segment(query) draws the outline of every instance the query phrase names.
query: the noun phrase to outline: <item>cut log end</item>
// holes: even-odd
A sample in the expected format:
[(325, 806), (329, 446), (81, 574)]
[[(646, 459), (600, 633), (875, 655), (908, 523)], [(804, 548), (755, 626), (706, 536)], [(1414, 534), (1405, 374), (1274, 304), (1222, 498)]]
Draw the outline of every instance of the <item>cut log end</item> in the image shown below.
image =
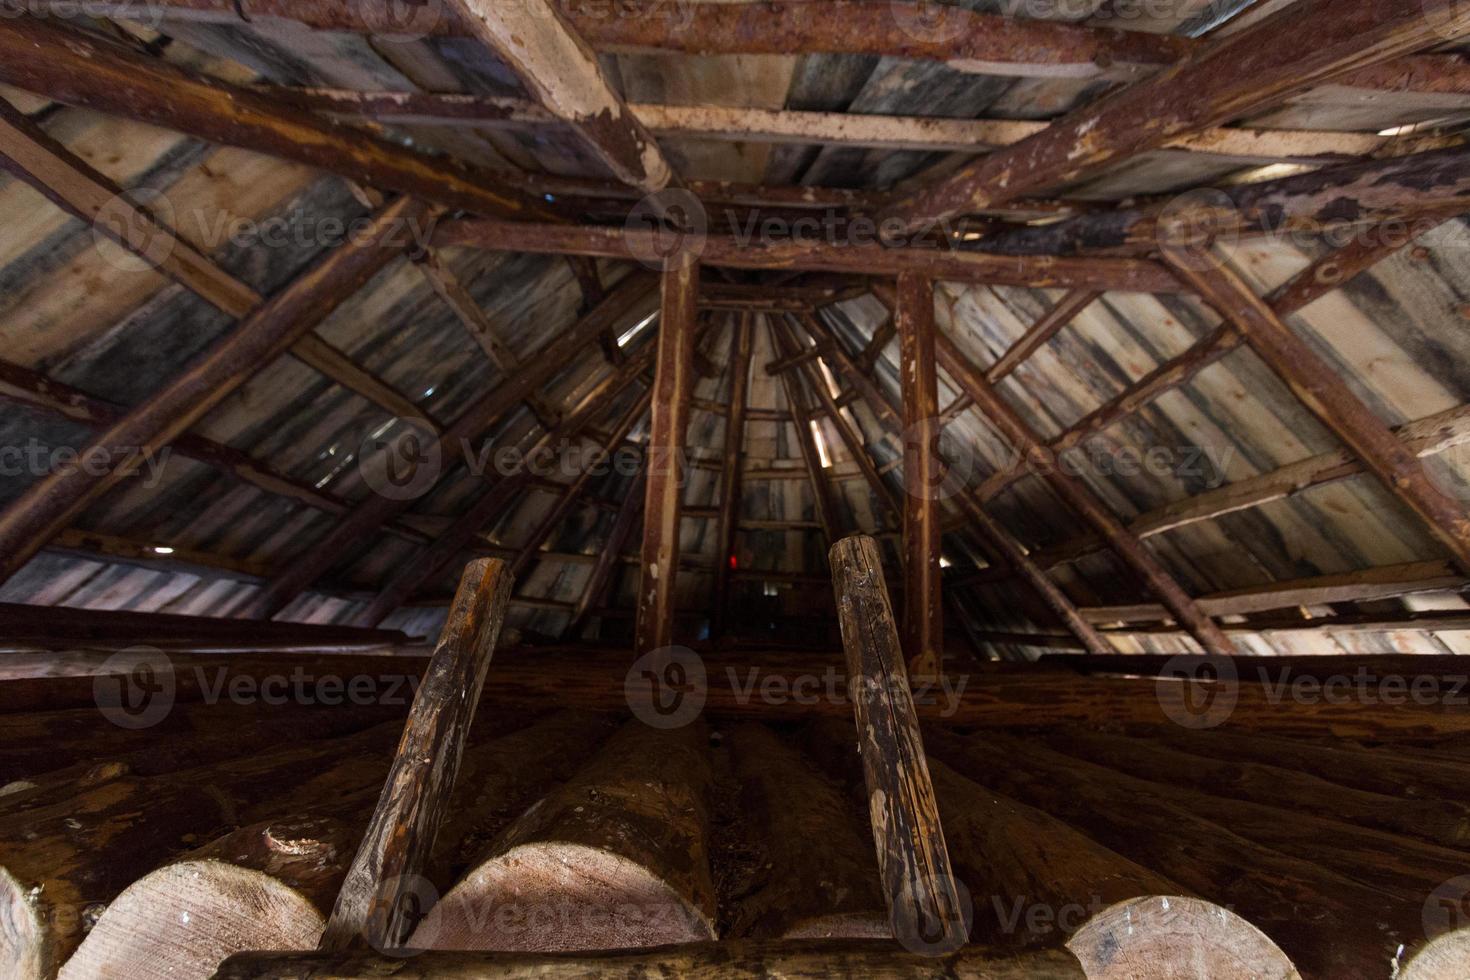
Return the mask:
[(32, 895), (31, 890), (0, 866), (0, 975), (26, 980), (41, 980), (55, 972), (52, 963), (53, 956), (42, 919), (42, 908)]
[(714, 926), (704, 912), (684, 899), (654, 872), (616, 853), (581, 845), (538, 843), (516, 847), (479, 868), (448, 893), (421, 924), (408, 945), (418, 948), (512, 951), (570, 951), (632, 948), (705, 941), (715, 938)]
[(1152, 896), (1132, 899), (1112, 905), (1086, 923), (1072, 937), (1066, 946), (1080, 961), (1089, 980), (1195, 980), (1199, 977), (1253, 977), (1259, 980), (1301, 980), (1296, 968), (1274, 943), (1250, 923), (1226, 909), (1202, 900), (1184, 897)]
[(1414, 954), (1397, 975), (1400, 980), (1461, 980), (1470, 974), (1470, 928), (1461, 928), (1438, 936)]
[(308, 950), (315, 947), (325, 923), (321, 913), (300, 893), (265, 873), (218, 861), (202, 860), (176, 863), (138, 880), (116, 899), (60, 973), (62, 980), (107, 977), (117, 980), (144, 980), (155, 977), (209, 977), (230, 954), (257, 949)]

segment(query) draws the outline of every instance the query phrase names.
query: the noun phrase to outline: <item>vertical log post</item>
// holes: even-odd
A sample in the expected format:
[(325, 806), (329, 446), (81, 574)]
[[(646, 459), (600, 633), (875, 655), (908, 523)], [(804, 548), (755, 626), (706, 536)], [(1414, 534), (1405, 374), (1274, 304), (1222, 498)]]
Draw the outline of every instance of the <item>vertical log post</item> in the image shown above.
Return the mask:
[(904, 600), (903, 639), (910, 670), (918, 676), (933, 677), (939, 674), (943, 649), (942, 605), (940, 599), (940, 519), (937, 494), (942, 477), (937, 452), (939, 426), (934, 337), (934, 281), (918, 274), (904, 273), (898, 277), (896, 318), (900, 342), (900, 371), (903, 417), (903, 472), (905, 492), (903, 503)]
[(636, 603), (635, 647), (640, 653), (668, 646), (672, 641), (683, 483), (683, 454), (689, 420), (699, 269), (696, 257), (682, 251), (670, 257), (662, 278), (662, 300), (648, 452), (641, 576)]
[(427, 910), (419, 907), (425, 896), (422, 874), (447, 804), (512, 589), (512, 579), (501, 560), (481, 558), (465, 567), (446, 623), (417, 694), (375, 812), (347, 875), (321, 940), (320, 949), (345, 950), (365, 942), (380, 950), (401, 945)]
[(967, 941), (967, 924), (944, 838), (876, 542), (868, 536), (852, 536), (833, 546), (830, 558), (878, 860), (895, 937), (911, 949), (936, 955), (956, 949)]
[(732, 323), (732, 337), (730, 359), (731, 384), (726, 415), (720, 490), (721, 497), (718, 521), (718, 549), (716, 556), (714, 601), (712, 613), (711, 637), (720, 638), (727, 629), (730, 584), (736, 561), (735, 541), (739, 515), (745, 415), (754, 330), (752, 314), (746, 313)]

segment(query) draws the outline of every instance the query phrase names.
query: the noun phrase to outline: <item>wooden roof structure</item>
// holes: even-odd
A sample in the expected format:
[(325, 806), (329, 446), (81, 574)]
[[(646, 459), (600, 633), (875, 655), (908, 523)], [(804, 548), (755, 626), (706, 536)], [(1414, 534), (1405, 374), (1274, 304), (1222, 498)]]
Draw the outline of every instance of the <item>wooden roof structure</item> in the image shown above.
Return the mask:
[(7, 468), (0, 519), (0, 601), (437, 631), (457, 569), (475, 555), (506, 557), (518, 579), (509, 623), (531, 637), (632, 641), (639, 649), (746, 635), (835, 639), (826, 551), (854, 531), (884, 539), (911, 659), (931, 668), (958, 649), (988, 660), (1056, 652), (1462, 652), (1469, 645), (1466, 356), (1469, 65), (1458, 49), (1470, 20), (1453, 2), (1194, 2), (1147, 9), (1111, 1), (1016, 15), (983, 3), (851, 2), (353, 3), (342, 0), (155, 0), (88, 7), (38, 0), (0, 26), (0, 163), (4, 164), (0, 379)]

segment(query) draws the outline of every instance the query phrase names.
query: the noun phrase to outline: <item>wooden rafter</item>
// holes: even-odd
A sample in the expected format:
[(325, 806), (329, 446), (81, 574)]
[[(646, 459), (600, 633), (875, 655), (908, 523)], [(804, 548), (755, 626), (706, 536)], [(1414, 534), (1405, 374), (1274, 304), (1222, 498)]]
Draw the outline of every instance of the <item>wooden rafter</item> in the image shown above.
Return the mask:
[(572, 610), (563, 638), (573, 639), (579, 636), (589, 617), (602, 605), (620, 565), (626, 561), (636, 564), (639, 558), (624, 556), (624, 549), (637, 527), (642, 515), (646, 469), (646, 459), (626, 491), (602, 548), (597, 554), (584, 591)]
[(1430, 533), (1448, 549), (1463, 569), (1470, 569), (1470, 514), (1462, 502), (1453, 499), (1433, 484), (1417, 457), (1373, 413), (1330, 366), (1234, 273), (1219, 264), (1202, 262), (1199, 255), (1165, 249), (1165, 257), (1173, 263), (1179, 275), (1244, 336), (1250, 346), (1329, 430), (1336, 434), (1389, 489), (1418, 516)]
[(1470, 13), (1449, 0), (1385, 0), (1368, 4), (1345, 0), (1301, 0), (1245, 29), (1206, 46), (1174, 66), (1094, 103), (1078, 108), (1039, 133), (966, 166), (931, 185), (892, 201), (881, 215), (901, 220), (910, 228), (923, 227), (1087, 176), (1131, 155), (1161, 147), (1173, 139), (1251, 115), (1322, 81), (1442, 43), (1446, 37), (1470, 31)]
[(618, 179), (651, 194), (664, 189), (676, 178), (673, 170), (653, 136), (629, 110), (604, 74), (595, 53), (558, 12), (559, 5), (547, 0), (519, 0), (509, 3), (487, 0), (452, 0), (451, 6), (475, 36), (494, 50), (513, 70), (546, 110), (571, 126)]
[[(484, 214), (549, 220), (554, 217), (504, 173), (493, 175), (444, 158), (432, 158), (351, 127), (334, 124), (313, 113), (276, 102), (248, 88), (232, 85), (156, 58), (147, 57), (127, 47), (42, 20), (7, 17), (0, 26), (0, 81), (62, 102), (156, 125), (213, 143), (235, 146), (311, 166), (380, 188), (419, 197), (424, 201)], [(413, 228), (399, 228), (398, 237), (407, 241)], [(418, 232), (427, 230), (427, 222), (419, 220)]]
[(741, 506), (741, 487), (745, 426), (754, 334), (753, 316), (747, 313), (731, 319), (731, 348), (728, 360), (731, 379), (725, 421), (721, 476), (719, 483), (720, 500), (717, 519), (716, 538), (717, 544), (711, 630), (711, 636), (717, 639), (724, 635), (728, 627), (730, 583), (738, 562), (736, 545), (737, 527)]
[(894, 312), (900, 343), (900, 381), (903, 422), (903, 524), (904, 612), (902, 620), (905, 652), (911, 673), (923, 677), (938, 676), (944, 655), (943, 610), (941, 599), (941, 535), (939, 502), (944, 491), (944, 472), (937, 452), (939, 435), (937, 378), (935, 368), (934, 281), (915, 272), (898, 276)]
[[(561, 7), (571, 26), (598, 50), (645, 55), (650, 53), (787, 55), (852, 54), (937, 61), (959, 72), (1045, 78), (1127, 78), (1171, 65), (1207, 47), (1209, 40), (1049, 20), (1021, 18), (946, 7), (933, 30), (913, 28), (934, 23), (935, 11), (926, 0), (830, 0), (774, 6), (694, 3), (669, 17), (665, 0), (645, 0), (646, 5), (621, 8), (617, 17), (598, 7), (567, 4)], [(1470, 94), (1470, 66), (1454, 55), (1412, 55), (1342, 74), (1335, 83), (1361, 88), (1432, 94)], [(250, 0), (250, 16), (293, 20), (319, 29), (370, 34), (382, 33), (381, 19), (350, 0)], [(232, 0), (161, 0), (158, 7), (181, 19), (233, 24), (242, 18)], [(472, 36), (467, 24), (457, 16), (426, 18), (421, 28), (430, 36)], [(69, 0), (43, 0), (26, 8), (70, 14)], [(115, 0), (115, 15), (125, 19), (138, 14), (125, 0)], [(94, 9), (101, 15), (109, 6), (101, 2)]]
[[(324, 318), (402, 252), (389, 244), (404, 221), (425, 215), (425, 206), (405, 197), (374, 216), (371, 226), (303, 273), (287, 287), (258, 308), (152, 396), (97, 433), (80, 455), (96, 452), (106, 463), (104, 476), (92, 476), (82, 467), (52, 473), (34, 483), (0, 515), (0, 582), (10, 577), (73, 518), (141, 465), (143, 455), (154, 453), (186, 430)], [(127, 460), (114, 459), (114, 446), (139, 447)]]
[(1094, 291), (1079, 290), (1070, 292), (1028, 328), (1023, 334), (986, 372), (986, 378), (992, 384), (997, 384), (1033, 355), (1102, 294)]
[[(475, 441), (492, 425), (570, 363), (610, 323), (624, 322), (648, 296), (650, 277), (634, 274), (612, 291), (604, 302), (526, 359), (528, 367), (493, 388), (464, 411), (440, 436), (439, 451), (446, 460), (460, 451), (461, 440)], [(326, 535), (302, 550), (254, 601), (248, 613), (259, 618), (270, 618), (281, 610), (377, 528), (408, 509), (414, 501), (375, 493), (358, 505)]]
[[(1084, 649), (1095, 652), (1107, 652), (1111, 648), (1083, 618), (1068, 596), (1046, 576), (1042, 568), (1008, 532), (985, 513), (978, 503), (961, 494), (959, 500), (973, 527), (1036, 589), (1038, 594), (1057, 614), (1072, 632)], [(832, 359), (837, 373), (845, 374), (861, 393), (870, 410), (880, 419), (886, 418), (896, 427), (901, 427), (901, 416), (878, 386), (871, 381), (868, 370), (855, 358), (846, 352), (839, 341), (816, 316), (800, 320), (809, 332), (823, 346), (824, 356)]]
[[(199, 297), (234, 318), (242, 318), (265, 302), (262, 296), (180, 236), (177, 231), (132, 202), (122, 188), (53, 139), (5, 100), (0, 98), (0, 167), (14, 174), (63, 209), (111, 239)], [(409, 398), (351, 360), (346, 354), (310, 332), (295, 342), (290, 353), (313, 369), (395, 415), (428, 419), (427, 413)]]
[[(828, 549), (843, 537), (843, 523), (837, 497), (815, 440), (813, 417), (797, 379), (790, 372), (779, 375), (789, 411), (799, 453), (812, 490), (817, 522), (826, 537)], [(763, 318), (772, 348), (779, 351), (780, 347), (775, 328), (770, 318)]]
[[(1168, 293), (1182, 289), (1176, 280), (1154, 261), (1105, 258), (1071, 259), (1044, 256), (1014, 257), (937, 247), (887, 247), (876, 242), (834, 244), (821, 240), (746, 241), (714, 234), (700, 240), (702, 265), (755, 270), (800, 270), (884, 276), (914, 271), (942, 280), (994, 283), (1042, 288), (1061, 287)], [(467, 219), (443, 222), (436, 228), (433, 243), (440, 246), (462, 246), (547, 254), (576, 254), (630, 260), (659, 252), (656, 232), (641, 229), (556, 225), (486, 219)]]
[(541, 458), (564, 440), (575, 439), (622, 392), (636, 381), (648, 365), (651, 352), (646, 346), (640, 355), (629, 358), (625, 365), (603, 377), (553, 429), (543, 431), (527, 451), (519, 455), (514, 471), (501, 474), (485, 492), (462, 512), (429, 546), (401, 564), (377, 596), (354, 620), (358, 625), (376, 625), (409, 600), (422, 585), (444, 570), (468, 547), (478, 535), (502, 517), (526, 485), (526, 461)]
[(1104, 538), (1123, 561), (1138, 573), (1150, 590), (1161, 599), (1208, 653), (1232, 653), (1235, 649), (1220, 627), (1204, 614), (1165, 568), (1082, 481), (1051, 464), (1051, 456), (1019, 414), (987, 383), (982, 374), (944, 333), (936, 331), (936, 348), (939, 364), (973, 399), (981, 412), (1049, 485)]
[[(556, 502), (533, 528), (510, 565), (510, 572), (518, 578), (543, 556), (542, 546), (563, 522), (582, 498), (589, 484), (599, 473), (598, 465), (589, 465), (581, 471), (558, 497)], [(611, 434), (600, 442), (600, 455), (594, 458), (594, 464), (615, 452), (646, 413), (651, 399), (651, 392), (645, 392), (626, 411), (613, 427)]]
[(662, 293), (653, 405), (648, 450), (640, 582), (636, 598), (635, 650), (644, 653), (667, 647), (672, 643), (679, 553), (680, 521), (684, 483), (684, 455), (693, 383), (699, 264), (695, 256), (682, 252), (670, 257), (662, 277)]

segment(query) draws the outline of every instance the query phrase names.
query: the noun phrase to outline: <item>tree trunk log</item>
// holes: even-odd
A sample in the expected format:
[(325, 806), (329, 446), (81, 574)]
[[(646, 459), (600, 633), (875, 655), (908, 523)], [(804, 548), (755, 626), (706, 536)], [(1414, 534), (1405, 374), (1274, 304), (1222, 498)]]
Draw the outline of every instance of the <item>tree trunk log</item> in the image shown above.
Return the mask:
[[(144, 980), (164, 974), (174, 980), (206, 980), (231, 953), (252, 949), (314, 949), (377, 800), (380, 784), (345, 793), (321, 785), (319, 797), (305, 809), (243, 827), (137, 880), (109, 906), (61, 972), (62, 980), (108, 977), (117, 980)], [(495, 729), (477, 722), (462, 762), (459, 781), (427, 876), (439, 887), (447, 887), (446, 869), (455, 866), (467, 841), (502, 828), (536, 795), (568, 777), (577, 762), (612, 729), (607, 719), (562, 711), (512, 733), (495, 737)], [(386, 750), (380, 759), (383, 773), (389, 768)]]
[(568, 782), (531, 807), (495, 841), (488, 857), (463, 878), (424, 919), (408, 944), (416, 948), (544, 951), (626, 948), (713, 939), (714, 899), (706, 849), (712, 772), (703, 725), (660, 731), (631, 720)]
[[(1183, 806), (1163, 792), (1164, 788), (988, 732), (968, 739), (931, 728), (927, 733), (932, 752), (970, 778), (1063, 820), (1117, 853), (1164, 874), (1198, 896), (1230, 907), (1257, 925), (1302, 969), (1321, 977), (1378, 976), (1397, 947), (1420, 933), (1420, 902), (1395, 901), (1380, 890), (1320, 863), (1332, 840), (1320, 841), (1306, 853), (1278, 851), (1241, 835), (1227, 821), (1218, 823), (1200, 816), (1222, 801), (1199, 796), (1200, 808)], [(1298, 817), (1277, 810), (1277, 820), (1292, 822)]]
[(892, 937), (865, 815), (852, 798), (824, 772), (764, 725), (744, 724), (730, 732), (732, 754), (747, 814), (761, 831), (766, 848), (764, 880), (757, 890), (742, 899), (731, 930), (735, 936), (759, 939), (796, 938), (851, 939)]

